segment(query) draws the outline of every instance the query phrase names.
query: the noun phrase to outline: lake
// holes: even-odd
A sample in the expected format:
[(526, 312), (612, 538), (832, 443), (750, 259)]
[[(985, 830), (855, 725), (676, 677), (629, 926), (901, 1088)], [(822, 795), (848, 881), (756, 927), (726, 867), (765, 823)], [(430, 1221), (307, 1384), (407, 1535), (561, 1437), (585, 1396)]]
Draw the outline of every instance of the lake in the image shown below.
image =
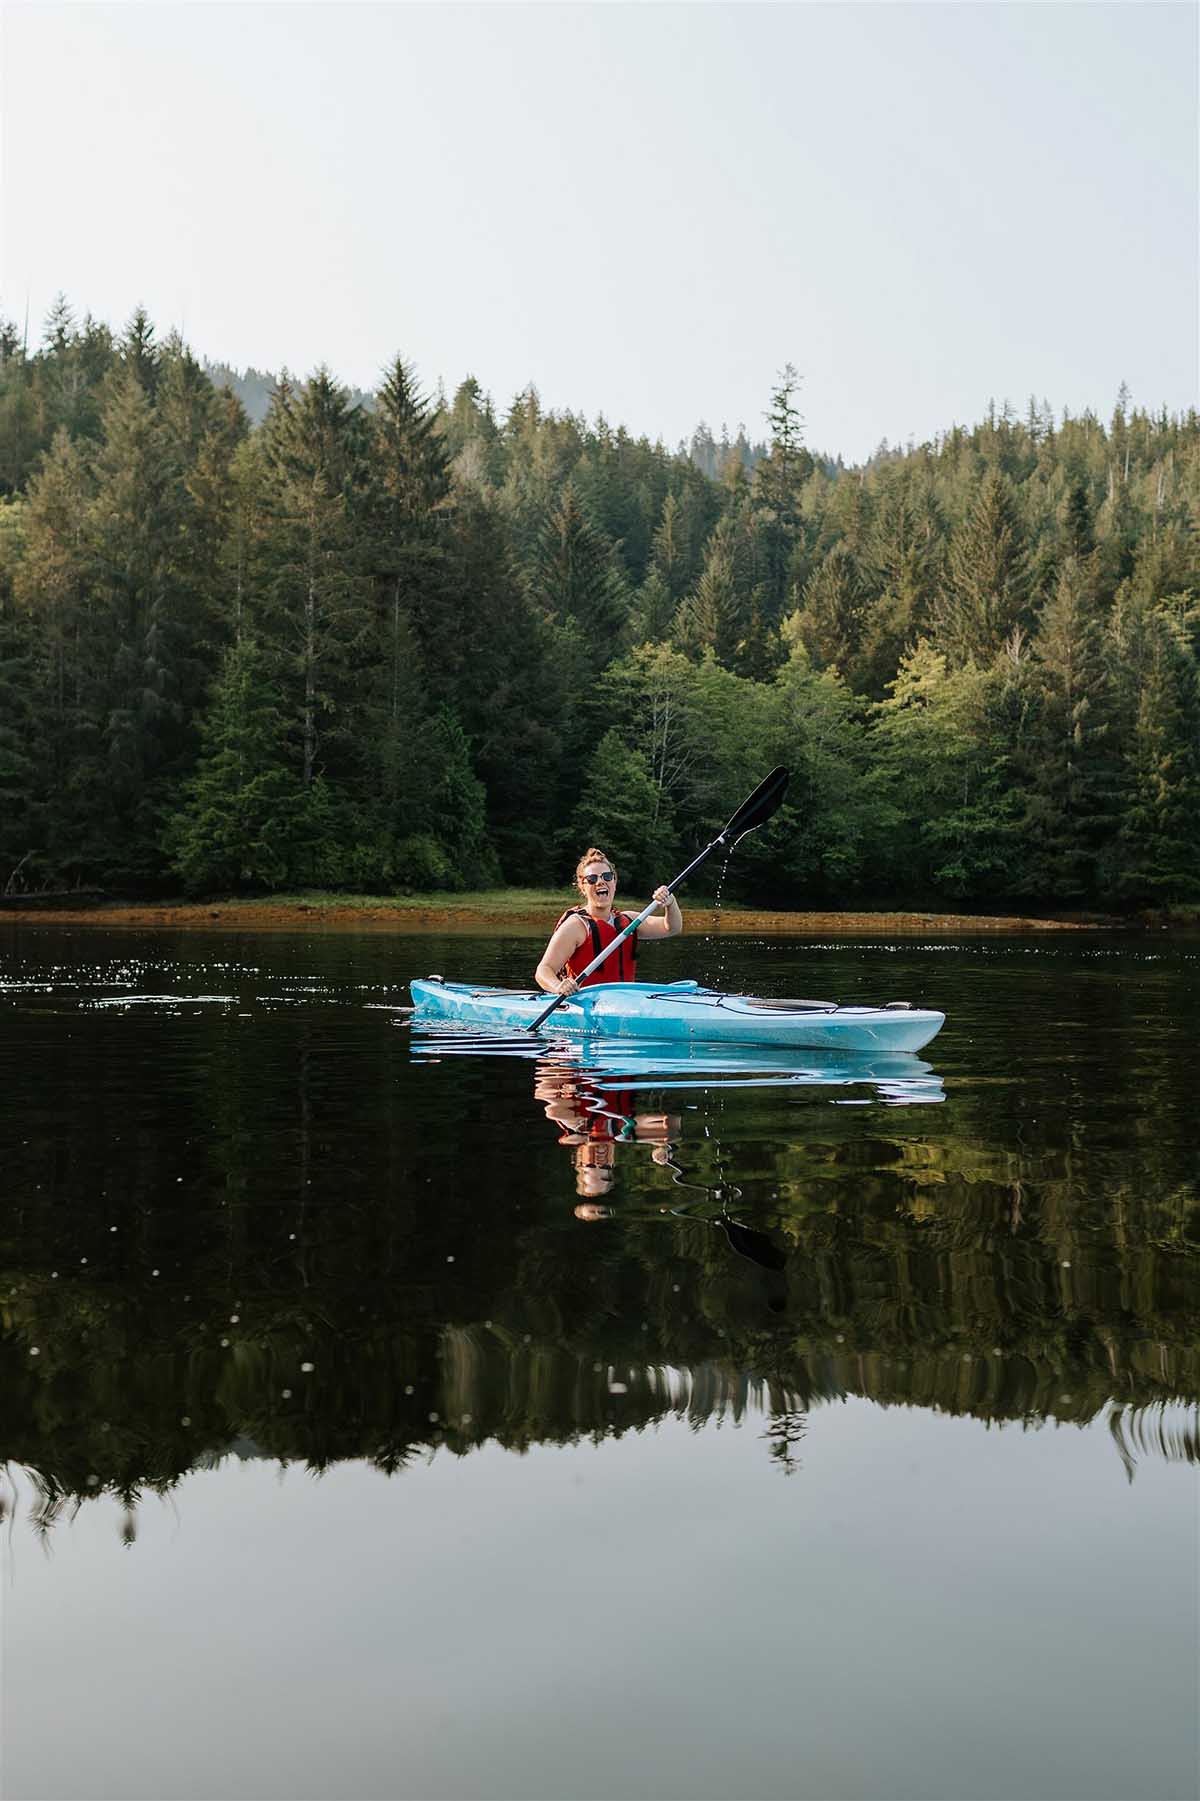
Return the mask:
[(416, 974), (525, 985), (542, 943), (526, 936), (160, 933), (0, 926), (2, 1606), (2, 1794), (11, 1797), (811, 1798), (815, 1801), (1191, 1801), (1198, 1785), (1200, 1352), (1200, 941), (1182, 936), (1067, 932), (1006, 938), (766, 940), (705, 936), (702, 913), (689, 936), (645, 951), (644, 974), (756, 991), (939, 1006), (948, 1025), (921, 1056), (871, 1065), (643, 1056), (590, 1067), (574, 1046), (477, 1045), (414, 1030), (403, 1009)]

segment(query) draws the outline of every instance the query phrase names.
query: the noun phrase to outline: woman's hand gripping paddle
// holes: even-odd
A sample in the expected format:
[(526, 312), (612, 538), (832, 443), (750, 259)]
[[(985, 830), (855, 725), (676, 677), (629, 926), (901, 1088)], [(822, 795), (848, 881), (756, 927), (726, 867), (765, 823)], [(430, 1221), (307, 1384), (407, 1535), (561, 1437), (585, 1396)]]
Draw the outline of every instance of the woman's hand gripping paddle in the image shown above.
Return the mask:
[[(766, 822), (775, 812), (781, 803), (789, 781), (789, 771), (781, 766), (774, 769), (739, 807), (721, 832), (667, 887), (672, 894), (712, 851), (723, 845), (732, 850), (742, 836)], [(651, 901), (582, 972), (577, 980), (581, 985), (655, 909), (659, 902)], [(568, 996), (557, 995), (525, 1030), (535, 1032)]]

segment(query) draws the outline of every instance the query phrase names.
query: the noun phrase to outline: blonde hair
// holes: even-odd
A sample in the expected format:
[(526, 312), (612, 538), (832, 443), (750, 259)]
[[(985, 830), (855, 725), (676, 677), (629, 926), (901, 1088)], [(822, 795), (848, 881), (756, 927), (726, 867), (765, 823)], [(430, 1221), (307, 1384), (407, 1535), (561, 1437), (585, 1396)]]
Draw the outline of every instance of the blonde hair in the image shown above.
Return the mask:
[(612, 869), (614, 881), (618, 878), (619, 873), (615, 862), (602, 850), (594, 846), (588, 848), (578, 862), (575, 873), (575, 883), (577, 887), (581, 886), (583, 873), (589, 863), (596, 861), (604, 862)]

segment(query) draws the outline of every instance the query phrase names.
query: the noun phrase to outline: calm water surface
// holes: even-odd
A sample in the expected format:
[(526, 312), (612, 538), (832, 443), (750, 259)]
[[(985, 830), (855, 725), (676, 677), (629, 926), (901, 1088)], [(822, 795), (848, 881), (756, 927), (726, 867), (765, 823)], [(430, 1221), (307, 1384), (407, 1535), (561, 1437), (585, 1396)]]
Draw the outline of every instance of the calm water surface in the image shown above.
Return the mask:
[(0, 928), (0, 1431), (4, 1533), (0, 1619), (1, 1789), (6, 1797), (765, 1797), (1188, 1801), (1197, 1793), (1200, 1179), (1195, 1023), (1200, 1013), (1200, 943), (1086, 933), (931, 942), (706, 940), (701, 932), (646, 953), (647, 972), (764, 992), (928, 1003), (950, 1017), (925, 1056), (858, 1065), (813, 1057), (690, 1059), (475, 1043), (415, 1031), (403, 1010), (414, 974), (525, 984), (541, 943), (510, 936), (122, 934)]

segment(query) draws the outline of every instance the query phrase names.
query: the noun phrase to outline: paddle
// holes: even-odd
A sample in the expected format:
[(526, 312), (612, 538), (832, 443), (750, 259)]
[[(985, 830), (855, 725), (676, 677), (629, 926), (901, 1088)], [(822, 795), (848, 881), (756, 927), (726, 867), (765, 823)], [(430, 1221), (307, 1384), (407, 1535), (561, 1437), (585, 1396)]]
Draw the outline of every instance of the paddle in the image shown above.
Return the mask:
[[(761, 825), (773, 815), (781, 803), (789, 781), (789, 771), (781, 766), (771, 771), (735, 812), (722, 831), (667, 887), (672, 894), (714, 849), (726, 844), (731, 851), (745, 834)], [(655, 910), (659, 903), (652, 900), (585, 969), (577, 980), (581, 983), (603, 963)], [(557, 995), (526, 1029), (530, 1033), (537, 1030), (568, 996)]]

